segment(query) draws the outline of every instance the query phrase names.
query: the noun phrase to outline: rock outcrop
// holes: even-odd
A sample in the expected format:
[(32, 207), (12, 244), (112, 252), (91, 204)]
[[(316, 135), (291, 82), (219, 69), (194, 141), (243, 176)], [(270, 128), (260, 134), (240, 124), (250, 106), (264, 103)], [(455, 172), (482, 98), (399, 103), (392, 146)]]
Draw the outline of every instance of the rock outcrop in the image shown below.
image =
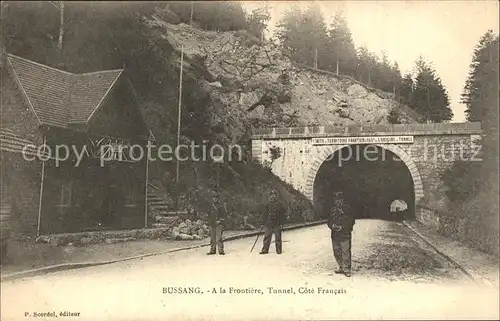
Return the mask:
[[(383, 124), (388, 122), (387, 117), (392, 108), (398, 108), (399, 104), (392, 99), (392, 95), (366, 86), (351, 78), (294, 64), (280, 51), (277, 45), (271, 42), (261, 42), (244, 31), (220, 32), (200, 30), (185, 24), (168, 24), (156, 16), (147, 23), (163, 31), (163, 38), (179, 50), (183, 48), (185, 56), (190, 60), (184, 63), (187, 68), (193, 67), (197, 64), (203, 64), (210, 75), (203, 85), (213, 100), (220, 104), (213, 119), (213, 127), (219, 126), (229, 137), (230, 143), (235, 143), (246, 128), (269, 126), (338, 125), (345, 125), (357, 123), (372, 124)], [(402, 111), (402, 122), (412, 123), (417, 121)]]
[(171, 238), (178, 240), (201, 240), (209, 235), (209, 229), (205, 221), (199, 220), (193, 222), (187, 218), (185, 221), (180, 222), (179, 226), (172, 227)]

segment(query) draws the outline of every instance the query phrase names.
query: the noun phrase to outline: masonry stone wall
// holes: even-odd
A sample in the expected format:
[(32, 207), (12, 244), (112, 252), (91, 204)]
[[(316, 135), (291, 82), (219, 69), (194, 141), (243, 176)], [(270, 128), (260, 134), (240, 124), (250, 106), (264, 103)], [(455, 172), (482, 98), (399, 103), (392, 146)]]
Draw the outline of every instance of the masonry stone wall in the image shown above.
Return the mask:
[(0, 156), (2, 173), (2, 196), (8, 195), (11, 202), (11, 215), (10, 215), (12, 231), (12, 238), (36, 237), (38, 222), (38, 212), (41, 178), (41, 162), (26, 162), (19, 153), (2, 152)]
[[(41, 161), (32, 161), (28, 162), (24, 160), (22, 154), (2, 151), (0, 157), (0, 161), (2, 169), (1, 183), (2, 187), (2, 195), (9, 195), (11, 202), (11, 217), (12, 233), (11, 237), (15, 238), (32, 237), (36, 236), (38, 221), (38, 210), (41, 179)], [(37, 146), (43, 145), (43, 137), (38, 128), (39, 122), (28, 103), (20, 93), (17, 85), (9, 73), (8, 68), (3, 67), (0, 71), (1, 82), (0, 89), (0, 100), (1, 105), (0, 112), (0, 128), (9, 130), (14, 134), (27, 139)]]
[[(437, 127), (432, 124), (418, 124), (417, 131), (409, 128), (408, 132), (396, 131), (392, 128), (384, 127), (382, 132), (375, 132), (364, 133), (359, 130), (350, 128), (351, 134), (348, 130), (330, 129), (332, 134), (325, 133), (325, 129), (292, 128), (267, 130), (257, 135), (252, 142), (252, 154), (254, 159), (264, 165), (271, 168), (272, 172), (282, 180), (290, 184), (313, 202), (314, 182), (318, 169), (326, 158), (347, 145), (313, 145), (313, 137), (360, 136), (403, 135), (413, 136), (413, 143), (381, 144), (373, 144), (390, 151), (405, 163), (413, 179), (415, 194), (415, 212), (417, 219), (428, 225), (436, 227), (437, 219), (433, 211), (428, 208), (428, 203), (437, 204), (443, 203), (445, 197), (444, 188), (440, 176), (456, 159), (470, 159), (481, 148), (475, 143), (481, 132), (480, 127), (473, 123), (465, 124), (441, 124)], [(279, 157), (273, 159), (271, 151), (272, 147), (280, 150)]]
[(434, 210), (430, 209), (426, 207), (419, 206), (417, 207), (416, 218), (417, 220), (422, 223), (437, 230), (439, 227), (439, 217)]

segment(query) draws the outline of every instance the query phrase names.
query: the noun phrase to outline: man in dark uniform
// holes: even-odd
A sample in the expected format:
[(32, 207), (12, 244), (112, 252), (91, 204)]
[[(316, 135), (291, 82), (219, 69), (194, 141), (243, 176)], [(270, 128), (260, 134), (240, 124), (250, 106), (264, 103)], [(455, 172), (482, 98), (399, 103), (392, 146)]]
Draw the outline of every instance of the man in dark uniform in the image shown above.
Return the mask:
[(224, 255), (224, 247), (222, 233), (223, 235), (223, 225), (226, 213), (224, 208), (220, 202), (218, 193), (214, 191), (212, 193), (212, 203), (209, 209), (208, 221), (210, 229), (210, 252), (207, 253), (207, 255), (211, 255), (216, 254), (216, 250), (217, 246), (220, 255)]
[(263, 224), (265, 231), (263, 243), (263, 247), (260, 254), (267, 254), (270, 246), (272, 235), (273, 233), (275, 235), (276, 253), (281, 255), (282, 251), (282, 247), (281, 230), (286, 218), (285, 214), (286, 210), (285, 206), (278, 200), (278, 195), (277, 191), (273, 189), (270, 193), (270, 199), (269, 203), (265, 206), (263, 214)]
[(336, 192), (334, 195), (334, 201), (328, 221), (328, 226), (331, 230), (331, 236), (334, 256), (340, 268), (334, 271), (339, 274), (345, 274), (345, 276), (350, 277), (351, 275), (351, 246), (352, 232), (355, 221), (355, 217), (349, 205), (344, 201), (343, 192)]

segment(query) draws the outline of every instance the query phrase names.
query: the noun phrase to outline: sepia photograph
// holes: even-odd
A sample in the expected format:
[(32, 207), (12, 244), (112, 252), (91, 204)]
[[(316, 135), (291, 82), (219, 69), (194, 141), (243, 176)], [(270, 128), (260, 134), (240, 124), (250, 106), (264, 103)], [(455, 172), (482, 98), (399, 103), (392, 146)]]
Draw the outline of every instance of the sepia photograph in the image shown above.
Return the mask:
[(61, 321), (294, 320), (500, 320), (499, 105), (499, 2), (494, 0), (388, 0), (340, 1), (0, 1), (0, 321), (57, 320)]

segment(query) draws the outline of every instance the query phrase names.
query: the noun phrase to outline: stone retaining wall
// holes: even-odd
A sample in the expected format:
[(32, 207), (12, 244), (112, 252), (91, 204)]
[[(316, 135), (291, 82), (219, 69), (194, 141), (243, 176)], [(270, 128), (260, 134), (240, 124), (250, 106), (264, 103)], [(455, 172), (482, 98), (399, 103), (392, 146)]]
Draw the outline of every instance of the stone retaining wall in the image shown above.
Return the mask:
[(54, 246), (63, 246), (71, 244), (74, 245), (81, 245), (105, 243), (115, 243), (141, 239), (158, 239), (165, 238), (170, 236), (172, 227), (135, 229), (120, 231), (98, 231), (74, 233), (68, 233), (39, 236), (36, 240), (37, 243), (48, 243)]
[(437, 212), (431, 209), (423, 207), (417, 207), (415, 215), (416, 219), (423, 224), (437, 230), (439, 229), (439, 216)]

